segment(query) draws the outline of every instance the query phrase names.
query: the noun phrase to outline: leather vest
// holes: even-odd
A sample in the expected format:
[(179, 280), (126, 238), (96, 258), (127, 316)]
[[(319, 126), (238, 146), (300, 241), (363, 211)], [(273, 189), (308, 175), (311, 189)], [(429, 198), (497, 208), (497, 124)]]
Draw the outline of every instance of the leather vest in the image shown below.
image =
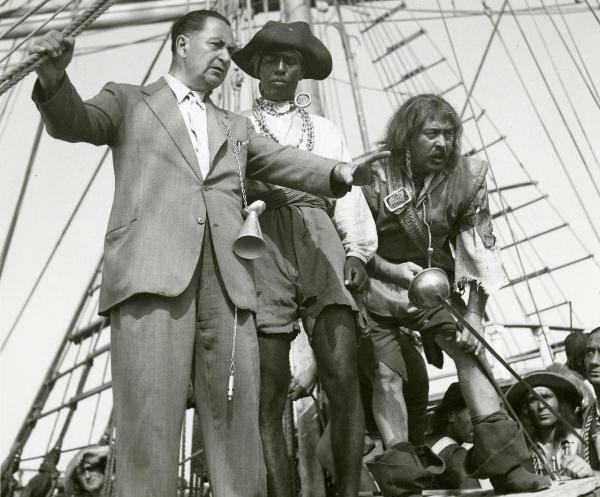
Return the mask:
[[(433, 239), (450, 254), (449, 243), (453, 242), (462, 226), (468, 226), (470, 220), (461, 218), (485, 181), (488, 166), (485, 161), (475, 158), (463, 157), (459, 164), (452, 170), (445, 171), (434, 178), (425, 193), (415, 205), (419, 217), (423, 218), (423, 205), (425, 196), (429, 197), (428, 215)], [(404, 262), (411, 261), (421, 265), (427, 264), (422, 254), (401, 227), (395, 214), (389, 213), (383, 204), (383, 200), (388, 193), (387, 184), (382, 184), (378, 195), (371, 185), (362, 188), (375, 220), (378, 234), (378, 255), (391, 262)]]

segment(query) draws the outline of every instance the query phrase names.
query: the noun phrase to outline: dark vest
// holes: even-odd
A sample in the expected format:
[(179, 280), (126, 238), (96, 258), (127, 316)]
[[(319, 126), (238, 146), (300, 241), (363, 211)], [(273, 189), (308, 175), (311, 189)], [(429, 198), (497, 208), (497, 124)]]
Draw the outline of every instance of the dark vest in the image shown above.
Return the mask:
[[(476, 158), (463, 157), (459, 164), (452, 170), (447, 171), (435, 178), (429, 187), (430, 205), (431, 230), (433, 239), (450, 254), (449, 243), (453, 242), (463, 223), (461, 218), (467, 210), (478, 191), (485, 181), (488, 168), (488, 164), (484, 161)], [(377, 254), (391, 262), (399, 263), (409, 261), (414, 262), (422, 266), (426, 266), (426, 260), (420, 251), (401, 227), (395, 214), (390, 214), (383, 204), (383, 200), (388, 193), (388, 184), (382, 184), (381, 191), (377, 194), (371, 185), (362, 188), (375, 220), (378, 234), (378, 247)], [(418, 216), (423, 218), (422, 199), (416, 204)]]

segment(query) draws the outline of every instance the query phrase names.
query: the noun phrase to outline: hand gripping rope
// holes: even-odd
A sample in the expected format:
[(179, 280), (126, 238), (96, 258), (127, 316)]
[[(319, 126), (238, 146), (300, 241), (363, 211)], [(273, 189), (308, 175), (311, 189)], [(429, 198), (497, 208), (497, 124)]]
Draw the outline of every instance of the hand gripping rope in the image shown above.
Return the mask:
[[(66, 36), (76, 37), (88, 26), (92, 23), (114, 4), (116, 0), (96, 0), (91, 6), (86, 9), (62, 30), (61, 33)], [(19, 82), (38, 67), (48, 60), (48, 56), (40, 54), (33, 54), (0, 77), (0, 96)]]

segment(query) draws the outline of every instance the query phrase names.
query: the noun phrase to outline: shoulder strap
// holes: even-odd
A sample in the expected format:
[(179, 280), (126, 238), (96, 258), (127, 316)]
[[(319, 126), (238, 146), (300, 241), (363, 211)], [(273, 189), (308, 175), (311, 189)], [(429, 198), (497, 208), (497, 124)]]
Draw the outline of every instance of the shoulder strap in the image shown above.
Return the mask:
[[(427, 256), (427, 249), (429, 245), (429, 234), (426, 226), (419, 217), (412, 202), (410, 202), (400, 211), (395, 213), (399, 223), (403, 229), (424, 256)], [(454, 261), (439, 244), (432, 239), (431, 245), (433, 249), (432, 260), (433, 265), (451, 273), (455, 272), (455, 265)]]
[[(427, 257), (427, 250), (429, 246), (429, 231), (427, 227), (417, 214), (412, 196), (403, 184), (401, 179), (396, 176), (388, 164), (387, 173), (388, 185), (392, 191), (388, 195), (384, 203), (388, 208), (391, 204), (386, 200), (404, 190), (405, 196), (405, 201), (398, 204), (400, 208), (392, 210), (388, 209), (397, 216), (398, 221), (402, 228), (413, 242), (422, 254)], [(449, 273), (453, 274), (455, 270), (454, 260), (447, 254), (443, 248), (432, 239), (431, 244), (433, 249), (432, 260), (432, 264), (443, 269)]]

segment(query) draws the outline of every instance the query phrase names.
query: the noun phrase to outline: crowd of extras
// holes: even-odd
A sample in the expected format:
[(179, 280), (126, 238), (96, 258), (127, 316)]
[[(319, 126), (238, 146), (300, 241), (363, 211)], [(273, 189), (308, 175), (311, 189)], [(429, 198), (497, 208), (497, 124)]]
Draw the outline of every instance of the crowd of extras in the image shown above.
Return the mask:
[[(535, 446), (530, 448), (531, 469), (540, 475), (549, 471), (553, 479), (563, 481), (600, 475), (600, 461), (598, 457), (598, 416), (600, 393), (600, 326), (589, 333), (575, 332), (570, 333), (564, 343), (567, 360), (566, 364), (556, 362), (545, 369), (527, 373), (523, 379), (553, 410), (548, 409), (523, 383), (502, 384), (507, 399)], [(473, 441), (473, 428), (470, 414), (460, 390), (458, 381), (450, 384), (440, 400), (431, 402), (426, 416), (424, 433), (408, 432), (408, 440), (424, 440), (431, 451), (428, 457), (429, 467), (418, 475), (423, 489), (491, 489), (489, 480), (475, 478), (469, 475), (464, 461)], [(53, 496), (102, 497), (107, 479), (108, 445), (97, 445), (80, 450), (69, 463), (64, 473), (59, 474), (50, 456), (41, 466), (37, 477), (44, 481), (50, 478), (57, 479)], [(381, 447), (381, 438), (371, 409), (365, 409), (366, 428), (364, 438), (363, 459), (366, 473), (369, 463)], [(294, 377), (290, 386), (290, 397), (296, 401), (311, 395), (304, 386), (315, 386), (306, 378)], [(321, 443), (318, 454), (324, 468), (331, 468), (330, 455)], [(41, 482), (34, 479), (21, 496), (31, 497), (43, 494), (36, 492)], [(187, 497), (189, 484), (183, 477), (179, 479), (179, 494)], [(398, 465), (396, 473), (410, 472), (406, 465)], [(370, 396), (369, 387), (364, 384), (363, 397)], [(373, 485), (367, 484), (363, 474), (363, 486), (367, 489)], [(564, 421), (552, 413), (556, 411)]]

